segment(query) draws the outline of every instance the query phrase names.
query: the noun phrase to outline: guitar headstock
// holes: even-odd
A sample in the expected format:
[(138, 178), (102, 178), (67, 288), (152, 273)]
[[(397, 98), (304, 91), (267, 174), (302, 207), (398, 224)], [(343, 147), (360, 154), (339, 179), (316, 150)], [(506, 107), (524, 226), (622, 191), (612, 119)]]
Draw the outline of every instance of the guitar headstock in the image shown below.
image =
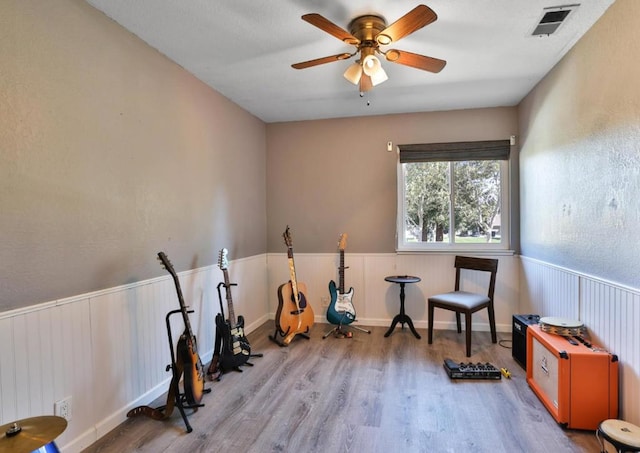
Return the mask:
[(285, 232), (283, 234), (284, 241), (288, 248), (287, 253), (289, 259), (293, 258), (293, 244), (292, 237), (291, 235), (289, 226), (287, 225)]
[(348, 237), (347, 233), (342, 233), (339, 240), (338, 246), (340, 251), (344, 251), (346, 248), (347, 237)]
[(228, 268), (228, 261), (227, 259), (228, 251), (226, 248), (222, 248), (219, 253), (218, 265), (222, 271)]
[(283, 234), (284, 241), (288, 248), (291, 248), (292, 246), (292, 237), (291, 235), (289, 226), (287, 225), (285, 232)]
[(163, 268), (166, 269), (175, 279), (177, 276), (172, 264), (166, 254), (162, 251), (160, 251), (157, 256), (159, 261), (160, 261)]

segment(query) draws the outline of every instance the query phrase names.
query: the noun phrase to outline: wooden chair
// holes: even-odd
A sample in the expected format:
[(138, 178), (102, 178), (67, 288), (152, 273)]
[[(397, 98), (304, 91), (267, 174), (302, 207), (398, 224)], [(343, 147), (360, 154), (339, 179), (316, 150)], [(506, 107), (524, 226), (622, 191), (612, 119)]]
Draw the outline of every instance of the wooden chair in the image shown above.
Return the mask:
[[(498, 263), (498, 259), (487, 259), (471, 257), (455, 256), (456, 275), (454, 291), (442, 294), (435, 295), (428, 298), (428, 343), (432, 345), (434, 314), (434, 308), (440, 308), (456, 312), (457, 330), (461, 334), (461, 314), (465, 314), (466, 346), (466, 356), (470, 358), (471, 348), (472, 314), (487, 307), (488, 312), (492, 342), (497, 343), (494, 308), (494, 297), (495, 285)], [(460, 276), (462, 268), (476, 271), (491, 272), (487, 295), (468, 292), (460, 290)]]

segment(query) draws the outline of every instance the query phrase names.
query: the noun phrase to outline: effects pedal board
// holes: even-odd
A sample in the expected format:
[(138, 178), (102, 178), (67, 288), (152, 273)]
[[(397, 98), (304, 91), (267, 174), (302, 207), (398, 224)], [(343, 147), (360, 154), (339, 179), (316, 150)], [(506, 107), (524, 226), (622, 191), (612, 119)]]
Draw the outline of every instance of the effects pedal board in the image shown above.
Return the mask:
[(468, 363), (456, 362), (450, 358), (444, 359), (444, 367), (451, 379), (477, 379), (500, 380), (502, 377), (502, 371), (489, 363)]

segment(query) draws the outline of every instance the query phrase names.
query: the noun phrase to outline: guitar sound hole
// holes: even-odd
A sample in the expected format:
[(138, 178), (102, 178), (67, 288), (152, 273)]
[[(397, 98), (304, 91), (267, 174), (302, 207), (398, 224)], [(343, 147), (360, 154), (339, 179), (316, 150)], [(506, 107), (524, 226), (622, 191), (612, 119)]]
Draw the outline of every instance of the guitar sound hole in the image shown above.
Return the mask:
[[(297, 306), (300, 307), (301, 310), (294, 312), (290, 312), (293, 314), (297, 314), (302, 313), (302, 309), (306, 308), (307, 303), (306, 299), (302, 293), (299, 293)], [(296, 303), (296, 299), (294, 294), (291, 295), (291, 300), (294, 304)]]

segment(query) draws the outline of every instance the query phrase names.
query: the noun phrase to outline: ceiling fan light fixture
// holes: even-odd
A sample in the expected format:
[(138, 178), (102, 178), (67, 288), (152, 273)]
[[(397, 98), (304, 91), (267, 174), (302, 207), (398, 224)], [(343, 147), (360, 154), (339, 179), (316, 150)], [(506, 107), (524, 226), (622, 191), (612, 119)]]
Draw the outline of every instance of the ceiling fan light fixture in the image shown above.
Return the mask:
[(371, 82), (373, 86), (375, 86), (389, 79), (382, 66), (380, 60), (374, 55), (367, 55), (362, 62), (363, 72), (371, 78)]
[(370, 75), (371, 81), (373, 86), (375, 86), (389, 79), (386, 73), (382, 67), (380, 66), (374, 73)]
[(362, 66), (357, 62), (350, 65), (346, 70), (343, 75), (349, 82), (355, 85), (358, 85), (363, 71)]
[(376, 73), (380, 68), (381, 70), (381, 65), (380, 61), (376, 56), (372, 55), (368, 55), (363, 58), (362, 63), (363, 70), (365, 74), (371, 76)]

